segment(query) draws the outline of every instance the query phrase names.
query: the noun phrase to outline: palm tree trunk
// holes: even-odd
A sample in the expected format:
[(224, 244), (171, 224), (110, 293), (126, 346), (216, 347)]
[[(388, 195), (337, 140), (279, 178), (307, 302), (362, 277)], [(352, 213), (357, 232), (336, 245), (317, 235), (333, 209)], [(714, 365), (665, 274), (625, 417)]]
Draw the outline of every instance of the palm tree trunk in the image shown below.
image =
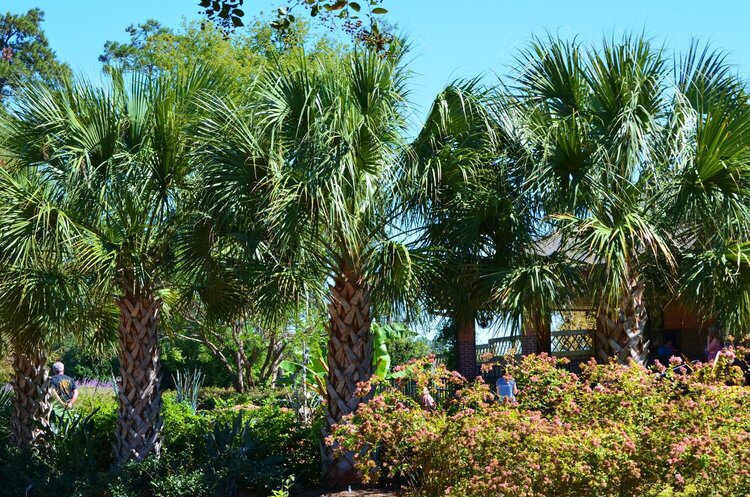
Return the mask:
[(29, 355), (19, 352), (14, 352), (12, 363), (15, 374), (12, 383), (14, 394), (11, 417), (11, 434), (14, 442), (20, 447), (36, 447), (41, 444), (48, 429), (52, 405), (50, 399), (48, 372), (45, 367), (46, 359), (42, 354), (35, 354)]
[[(370, 292), (369, 286), (357, 275), (346, 275), (336, 279), (331, 289), (331, 301), (328, 306), (330, 317), (327, 361), (329, 370), (326, 381), (326, 432), (331, 433), (331, 428), (345, 416), (354, 412), (361, 403), (370, 399), (372, 392), (362, 397), (356, 396), (357, 384), (369, 380), (373, 372), (373, 339), (370, 329), (371, 325)], [(354, 452), (334, 456), (333, 447), (325, 447), (323, 454), (324, 469), (328, 482), (335, 485), (347, 484), (356, 480), (358, 475), (354, 468)]]
[(158, 331), (160, 304), (156, 299), (149, 297), (122, 297), (117, 302), (120, 312), (120, 325), (119, 330), (120, 348), (119, 357), (121, 378), (118, 387), (118, 424), (116, 430), (116, 457), (118, 464), (130, 461), (140, 461), (150, 454), (159, 455), (161, 444), (160, 435), (162, 424), (160, 413), (162, 401), (159, 385), (159, 368)]
[(601, 313), (597, 321), (597, 338), (596, 342), (597, 354), (600, 360), (607, 361), (611, 358), (616, 358), (618, 362), (626, 364), (631, 360), (644, 366), (648, 361), (649, 342), (645, 340), (644, 332), (648, 317), (642, 297), (645, 287), (643, 283), (635, 282), (631, 286), (630, 292), (622, 300), (614, 316), (608, 313)]

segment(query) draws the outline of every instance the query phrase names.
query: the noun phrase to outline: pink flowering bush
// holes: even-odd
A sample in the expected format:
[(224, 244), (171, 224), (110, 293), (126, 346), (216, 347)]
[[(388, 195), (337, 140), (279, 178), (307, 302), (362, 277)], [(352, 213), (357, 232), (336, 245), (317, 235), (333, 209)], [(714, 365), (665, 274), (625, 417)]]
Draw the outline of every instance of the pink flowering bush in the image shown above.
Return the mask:
[(447, 385), (455, 382), (460, 387), (453, 399), (430, 410), (392, 388), (383, 390), (337, 428), (328, 442), (358, 453), (358, 463), (364, 482), (389, 479), (403, 482), (406, 495), (430, 497), (448, 495), (464, 497), (631, 496), (740, 496), (750, 494), (750, 389), (741, 386), (741, 373), (730, 353), (713, 363), (701, 365), (676, 364), (648, 369), (633, 365), (587, 363), (577, 376), (558, 367), (555, 359), (545, 355), (525, 357), (520, 363), (508, 365), (506, 371), (518, 384), (517, 402), (498, 402), (488, 386), (481, 383), (465, 384), (443, 368), (416, 362), (405, 369), (405, 378), (413, 371), (421, 385)]

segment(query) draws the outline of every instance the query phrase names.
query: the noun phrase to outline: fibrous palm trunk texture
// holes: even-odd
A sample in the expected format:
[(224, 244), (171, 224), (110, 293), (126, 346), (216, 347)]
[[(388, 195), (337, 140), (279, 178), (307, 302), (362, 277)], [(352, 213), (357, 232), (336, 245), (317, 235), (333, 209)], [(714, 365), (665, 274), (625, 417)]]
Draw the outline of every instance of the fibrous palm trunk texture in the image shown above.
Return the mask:
[[(330, 315), (328, 353), (327, 359), (329, 371), (326, 382), (326, 426), (327, 432), (346, 415), (354, 412), (361, 403), (370, 399), (372, 391), (362, 396), (357, 395), (357, 383), (370, 380), (373, 370), (373, 338), (370, 329), (371, 325), (370, 290), (367, 284), (356, 275), (337, 278), (331, 289), (331, 301), (328, 307)], [(357, 480), (357, 474), (354, 468), (354, 453), (334, 454), (334, 447), (326, 447), (324, 451), (324, 469), (329, 483), (338, 484), (345, 484)]]
[(648, 317), (646, 309), (642, 298), (645, 287), (642, 283), (635, 282), (631, 286), (630, 291), (622, 300), (615, 316), (604, 314), (599, 316), (596, 342), (597, 354), (600, 360), (607, 361), (614, 356), (621, 363), (625, 364), (632, 360), (643, 366), (647, 363), (649, 342), (645, 340), (644, 332)]
[(159, 385), (159, 367), (158, 330), (160, 306), (159, 301), (153, 298), (123, 297), (117, 301), (120, 312), (119, 338), (120, 342), (119, 360), (120, 364), (120, 379), (118, 383), (118, 424), (116, 430), (116, 458), (119, 464), (129, 461), (141, 461), (150, 454), (159, 455), (161, 444), (160, 436), (162, 425), (160, 413), (162, 401)]
[(12, 364), (15, 373), (13, 378), (12, 385), (14, 392), (11, 417), (11, 432), (13, 440), (19, 447), (37, 447), (41, 445), (49, 428), (49, 420), (52, 407), (50, 397), (48, 372), (45, 367), (46, 359), (42, 354), (27, 354), (16, 352), (13, 356)]

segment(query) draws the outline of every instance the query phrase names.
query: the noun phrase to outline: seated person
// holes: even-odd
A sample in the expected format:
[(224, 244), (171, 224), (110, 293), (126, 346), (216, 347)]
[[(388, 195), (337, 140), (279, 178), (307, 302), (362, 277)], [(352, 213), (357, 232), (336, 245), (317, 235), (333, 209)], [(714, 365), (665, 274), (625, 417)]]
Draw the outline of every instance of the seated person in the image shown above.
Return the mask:
[(674, 339), (672, 335), (665, 335), (664, 339), (664, 343), (658, 347), (657, 352), (658, 358), (660, 362), (664, 365), (668, 365), (671, 357), (675, 356), (679, 356), (679, 352), (674, 345), (673, 341)]

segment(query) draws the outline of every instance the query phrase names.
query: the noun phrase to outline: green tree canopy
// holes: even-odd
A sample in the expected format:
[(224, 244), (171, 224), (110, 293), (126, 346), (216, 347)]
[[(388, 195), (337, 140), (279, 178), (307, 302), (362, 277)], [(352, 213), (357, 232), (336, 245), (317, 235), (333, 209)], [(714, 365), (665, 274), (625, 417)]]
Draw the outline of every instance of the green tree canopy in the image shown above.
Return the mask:
[(48, 41), (41, 27), (44, 17), (44, 12), (39, 9), (31, 9), (25, 14), (18, 15), (8, 12), (0, 18), (0, 99), (12, 95), (15, 88), (30, 80), (38, 78), (50, 83), (58, 81), (64, 75), (70, 73), (69, 67), (57, 59), (55, 53), (50, 49)]
[(99, 58), (106, 70), (118, 66), (127, 71), (144, 71), (151, 72), (201, 64), (228, 75), (244, 84), (259, 73), (267, 64), (289, 59), (291, 53), (303, 48), (311, 55), (319, 53), (334, 55), (341, 47), (328, 36), (319, 36), (312, 33), (304, 21), (296, 21), (289, 29), (289, 33), (282, 42), (277, 40), (269, 23), (257, 17), (252, 23), (228, 36), (223, 31), (212, 24), (195, 21), (184, 23), (179, 30), (172, 30), (161, 25), (158, 21), (151, 19), (139, 25), (131, 25), (125, 29), (131, 39), (127, 42), (106, 41), (103, 54)]

